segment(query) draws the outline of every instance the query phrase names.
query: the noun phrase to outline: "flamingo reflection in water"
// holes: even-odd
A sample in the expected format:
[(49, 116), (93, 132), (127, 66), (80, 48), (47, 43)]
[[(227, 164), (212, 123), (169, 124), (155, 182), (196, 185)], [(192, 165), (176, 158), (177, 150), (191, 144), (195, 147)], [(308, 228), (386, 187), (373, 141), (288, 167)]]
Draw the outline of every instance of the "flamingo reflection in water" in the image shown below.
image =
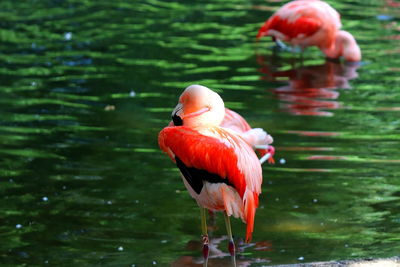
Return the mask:
[[(219, 249), (220, 244), (224, 243), (228, 237), (214, 237), (210, 239), (210, 245), (209, 243), (210, 253), (208, 265), (210, 267), (214, 267), (232, 266), (229, 262), (225, 260), (229, 255), (229, 254)], [(244, 253), (249, 250), (260, 251), (272, 251), (272, 244), (268, 241), (260, 241), (253, 243), (246, 243), (242, 240), (237, 240), (237, 249), (240, 253)], [(203, 259), (200, 257), (195, 257), (186, 255), (179, 258), (170, 264), (173, 267), (197, 267), (202, 266)], [(247, 256), (243, 257), (239, 257), (236, 263), (238, 267), (244, 267), (251, 266), (254, 264), (266, 264), (270, 262), (270, 260), (265, 258), (255, 258)], [(186, 250), (197, 251), (201, 248), (202, 244), (200, 241), (195, 241), (193, 240), (188, 242), (186, 246)], [(212, 231), (210, 234), (212, 235)]]
[(282, 61), (275, 56), (267, 57), (258, 54), (257, 60), (260, 67), (259, 71), (264, 74), (263, 79), (270, 81), (282, 81), (283, 78), (287, 78), (287, 85), (276, 88), (273, 91), (281, 102), (281, 107), (284, 111), (294, 115), (331, 116), (334, 114), (326, 110), (331, 110), (340, 108), (340, 104), (337, 100), (340, 94), (336, 89), (351, 89), (349, 81), (358, 77), (357, 69), (360, 65), (357, 63), (352, 63), (328, 60), (322, 64), (318, 65), (302, 65), (299, 67), (294, 67), (288, 70), (278, 70), (282, 65)]

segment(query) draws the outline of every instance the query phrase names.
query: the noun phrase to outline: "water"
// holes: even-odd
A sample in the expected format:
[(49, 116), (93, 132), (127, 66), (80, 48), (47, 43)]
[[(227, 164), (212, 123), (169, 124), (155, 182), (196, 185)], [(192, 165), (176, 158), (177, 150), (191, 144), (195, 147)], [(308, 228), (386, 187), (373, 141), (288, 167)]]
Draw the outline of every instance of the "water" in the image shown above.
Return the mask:
[[(283, 53), (276, 55), (268, 48), (273, 44), (267, 40), (257, 44), (255, 38), (258, 27), (282, 3), (275, 1), (156, 1), (14, 1), (2, 0), (0, 4), (1, 23), (0, 38), (0, 117), (1, 146), (0, 151), (0, 262), (5, 265), (22, 266), (84, 266), (93, 265), (122, 266), (193, 266), (201, 254), (199, 210), (185, 190), (176, 168), (158, 148), (156, 135), (167, 123), (178, 96), (185, 87), (193, 83), (203, 84), (219, 92), (229, 107), (241, 113), (252, 126), (265, 128), (275, 139), (277, 165), (263, 167), (264, 176), (263, 191), (256, 217), (253, 244), (242, 244), (245, 226), (237, 219), (232, 222), (240, 253), (237, 261), (252, 266), (371, 257), (396, 256), (400, 250), (400, 174), (399, 131), (400, 11), (383, 1), (328, 1), (341, 11), (344, 27), (355, 35), (363, 52), (363, 63), (360, 67), (325, 61), (317, 49), (309, 49), (305, 55)], [(217, 266), (230, 264), (222, 216), (217, 216), (212, 236), (221, 257), (210, 260)]]

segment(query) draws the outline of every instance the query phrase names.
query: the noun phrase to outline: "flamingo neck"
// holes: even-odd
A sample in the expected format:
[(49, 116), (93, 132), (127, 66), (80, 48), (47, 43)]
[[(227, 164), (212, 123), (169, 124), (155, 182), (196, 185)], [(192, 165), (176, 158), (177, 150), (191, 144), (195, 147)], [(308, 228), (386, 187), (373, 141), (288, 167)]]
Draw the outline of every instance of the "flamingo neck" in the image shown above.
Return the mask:
[(348, 32), (344, 31), (338, 31), (335, 38), (335, 42), (331, 46), (327, 48), (320, 48), (326, 56), (330, 58), (338, 58), (343, 56), (346, 61), (361, 61), (361, 52), (359, 47), (356, 41), (352, 35)]

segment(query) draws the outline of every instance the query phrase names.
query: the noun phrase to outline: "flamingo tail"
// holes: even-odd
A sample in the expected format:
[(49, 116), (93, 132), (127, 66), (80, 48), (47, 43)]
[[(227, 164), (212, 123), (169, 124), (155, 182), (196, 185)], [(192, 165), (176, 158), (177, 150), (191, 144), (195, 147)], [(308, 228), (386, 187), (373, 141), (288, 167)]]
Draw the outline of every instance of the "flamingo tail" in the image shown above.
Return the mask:
[(258, 205), (258, 194), (249, 190), (247, 190), (246, 189), (244, 201), (245, 199), (245, 205), (244, 209), (245, 219), (247, 224), (246, 235), (246, 243), (248, 243), (251, 241), (254, 228), (254, 224), (255, 212)]

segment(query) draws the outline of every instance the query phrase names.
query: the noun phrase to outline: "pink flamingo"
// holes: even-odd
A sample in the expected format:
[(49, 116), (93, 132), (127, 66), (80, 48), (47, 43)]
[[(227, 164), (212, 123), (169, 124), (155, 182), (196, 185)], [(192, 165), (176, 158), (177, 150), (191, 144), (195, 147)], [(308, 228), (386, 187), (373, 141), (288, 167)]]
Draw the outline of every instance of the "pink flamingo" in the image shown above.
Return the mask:
[(299, 46), (303, 49), (309, 46), (316, 46), (329, 58), (338, 58), (343, 56), (346, 61), (361, 61), (361, 52), (354, 37), (349, 32), (341, 30), (340, 14), (328, 4), (322, 1), (316, 0), (298, 0), (287, 3), (275, 12), (260, 28), (257, 35), (257, 39), (266, 36), (272, 36), (274, 41), (281, 40), (295, 46)]
[[(206, 217), (206, 209), (213, 211), (223, 211), (229, 240), (228, 248), (231, 255), (232, 266), (236, 266), (235, 249), (230, 223), (229, 216), (240, 218), (247, 224), (246, 235), (246, 242), (250, 242), (254, 226), (255, 211), (258, 206), (258, 196), (261, 192), (262, 174), (261, 164), (250, 144), (237, 131), (220, 126), (224, 119), (226, 110), (222, 99), (218, 94), (203, 86), (193, 85), (186, 88), (180, 97), (177, 105), (172, 114), (174, 126), (170, 125), (162, 130), (159, 134), (158, 141), (161, 149), (168, 154), (171, 159), (181, 171), (183, 181), (190, 194), (197, 202), (201, 210), (201, 216), (203, 239), (203, 248), (204, 266), (207, 266), (209, 250)], [(262, 135), (257, 139), (263, 139)], [(256, 135), (257, 131), (251, 133)]]

